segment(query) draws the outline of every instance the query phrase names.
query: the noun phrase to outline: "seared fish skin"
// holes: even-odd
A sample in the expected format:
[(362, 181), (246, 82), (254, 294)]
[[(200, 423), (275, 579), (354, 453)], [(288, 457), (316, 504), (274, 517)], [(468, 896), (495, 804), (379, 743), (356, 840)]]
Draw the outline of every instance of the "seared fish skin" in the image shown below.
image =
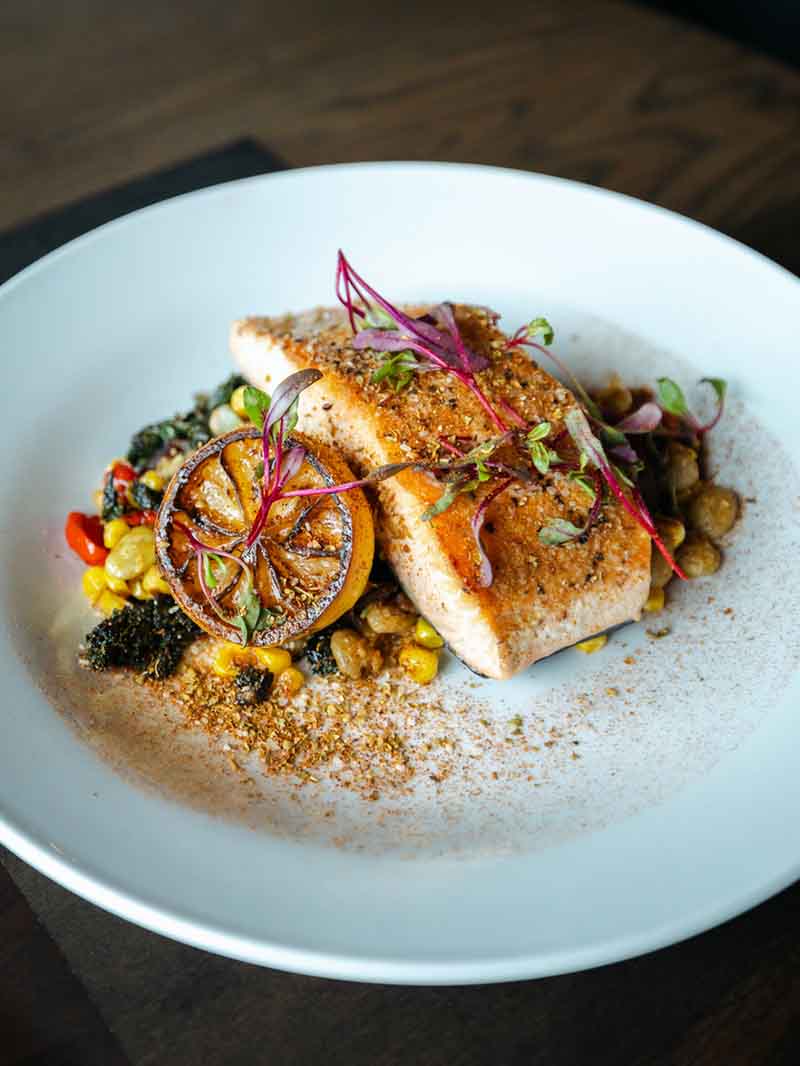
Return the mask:
[[(374, 487), (376, 531), (381, 549), (409, 597), (441, 634), (455, 654), (477, 673), (503, 680), (552, 653), (640, 615), (650, 587), (650, 538), (614, 499), (608, 500), (586, 540), (552, 548), (539, 542), (538, 531), (556, 516), (582, 523), (589, 508), (586, 492), (554, 471), (532, 485), (513, 484), (488, 507), (482, 539), (495, 573), (490, 588), (479, 587), (479, 558), (470, 522), (485, 485), (474, 496), (462, 495), (442, 514), (425, 523), (419, 516), (441, 494), (441, 486), (426, 472), (409, 470)], [(266, 388), (301, 368), (316, 367), (325, 377), (301, 395), (298, 429), (335, 444), (359, 476), (390, 462), (441, 460), (446, 454), (438, 438), (465, 438), (475, 444), (498, 433), (474, 396), (455, 377), (443, 372), (418, 373), (409, 387), (396, 393), (387, 383), (373, 384), (370, 379), (383, 357), (376, 352), (354, 350), (346, 315), (337, 309), (317, 309), (297, 315), (236, 320), (231, 329), (231, 352), (240, 371), (251, 384)], [(520, 350), (504, 351), (506, 338), (488, 309), (458, 306), (455, 315), (467, 345), (492, 361), (477, 379), (493, 405), (503, 397), (530, 424), (548, 420), (557, 434), (567, 413), (577, 403), (571, 393)], [(407, 313), (423, 315), (431, 308), (412, 307)]]

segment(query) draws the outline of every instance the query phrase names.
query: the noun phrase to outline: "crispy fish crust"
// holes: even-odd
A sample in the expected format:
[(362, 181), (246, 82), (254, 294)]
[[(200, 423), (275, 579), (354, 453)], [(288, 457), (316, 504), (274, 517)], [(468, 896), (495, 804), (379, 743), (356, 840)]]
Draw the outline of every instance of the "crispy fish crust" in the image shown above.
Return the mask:
[[(513, 484), (488, 507), (482, 540), (495, 572), (490, 588), (479, 587), (479, 557), (469, 522), (482, 495), (490, 489), (482, 485), (475, 497), (461, 495), (447, 511), (425, 523), (419, 516), (440, 494), (441, 488), (428, 473), (409, 470), (375, 487), (376, 531), (381, 549), (409, 597), (439, 631), (455, 654), (477, 673), (503, 680), (542, 658), (608, 628), (639, 617), (650, 585), (650, 539), (615, 500), (609, 500), (585, 542), (549, 548), (539, 542), (538, 531), (554, 517), (566, 517), (580, 525), (588, 512), (589, 496), (563, 475), (552, 472), (532, 485)], [(240, 371), (251, 383), (268, 389), (290, 373), (309, 366), (319, 369), (325, 377), (301, 395), (299, 429), (336, 445), (359, 476), (383, 464), (412, 460), (433, 461), (447, 456), (439, 440), (463, 438), (465, 448), (498, 433), (472, 394), (452, 376), (441, 372), (418, 373), (409, 387), (396, 393), (389, 384), (369, 380), (383, 357), (374, 352), (354, 350), (346, 317), (339, 310), (319, 309), (277, 318), (251, 317), (233, 323), (230, 346)], [(488, 309), (458, 306), (455, 314), (467, 344), (492, 362), (478, 377), (481, 387), (494, 404), (503, 397), (529, 424), (548, 420), (557, 434), (575, 400), (571, 393), (520, 350), (504, 351), (505, 337)], [(413, 306), (408, 313), (425, 314), (430, 308)]]

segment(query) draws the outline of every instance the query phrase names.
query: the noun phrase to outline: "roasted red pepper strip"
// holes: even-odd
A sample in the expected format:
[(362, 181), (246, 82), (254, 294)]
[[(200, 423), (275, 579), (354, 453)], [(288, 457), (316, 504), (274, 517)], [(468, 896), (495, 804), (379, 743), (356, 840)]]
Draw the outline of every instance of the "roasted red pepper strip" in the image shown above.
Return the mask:
[(145, 509), (140, 511), (129, 512), (123, 516), (125, 521), (131, 526), (136, 526), (144, 524), (154, 525), (157, 515), (157, 511), (150, 509)]
[(78, 554), (81, 559), (89, 565), (103, 565), (109, 553), (103, 544), (103, 526), (99, 517), (75, 511), (68, 514), (65, 526), (65, 537), (69, 546)]
[(136, 473), (132, 466), (126, 462), (122, 461), (118, 461), (113, 465), (112, 474), (116, 488), (125, 487), (136, 479)]

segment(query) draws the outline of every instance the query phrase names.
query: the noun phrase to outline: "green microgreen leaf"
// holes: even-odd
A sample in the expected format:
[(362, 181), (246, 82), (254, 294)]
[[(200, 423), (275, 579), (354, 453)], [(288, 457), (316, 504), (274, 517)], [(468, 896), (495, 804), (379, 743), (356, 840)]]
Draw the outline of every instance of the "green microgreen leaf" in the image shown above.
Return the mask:
[(532, 320), (528, 325), (526, 329), (526, 334), (529, 339), (533, 339), (540, 337), (543, 344), (547, 346), (552, 345), (554, 338), (554, 332), (548, 320), (542, 317), (539, 317)]
[(246, 386), (243, 395), (243, 403), (248, 419), (260, 429), (263, 425), (265, 414), (270, 405), (270, 398), (268, 394), (252, 386)]
[(419, 364), (410, 350), (405, 350), (391, 354), (387, 354), (379, 367), (373, 373), (370, 380), (374, 383), (379, 383), (385, 380), (391, 383), (396, 391), (400, 391), (409, 385)]
[(534, 466), (539, 473), (544, 476), (549, 472), (551, 463), (559, 461), (559, 457), (557, 453), (538, 440), (528, 444), (529, 451)]
[(584, 528), (578, 527), (566, 519), (554, 517), (548, 525), (539, 531), (539, 539), (541, 543), (550, 546), (557, 546), (578, 538), (584, 533)]
[(588, 476), (580, 471), (571, 471), (568, 476), (568, 479), (580, 487), (589, 497), (591, 502), (594, 503), (596, 496), (596, 492), (593, 480)]
[(527, 442), (530, 444), (545, 439), (551, 431), (551, 424), (547, 421), (543, 421), (532, 428), (527, 435)]
[(254, 627), (254, 631), (261, 631), (269, 629), (275, 625), (285, 620), (286, 616), (283, 611), (262, 607), (259, 616), (257, 623)]
[(658, 378), (658, 402), (663, 409), (676, 416), (682, 417), (688, 414), (688, 409), (684, 395), (681, 389), (675, 382), (668, 378)]
[(709, 383), (713, 388), (720, 404), (724, 403), (727, 391), (727, 383), (724, 379), (708, 377), (701, 379), (701, 383)]
[(367, 309), (364, 317), (359, 320), (357, 324), (359, 331), (364, 329), (371, 328), (394, 330), (398, 328), (396, 321), (382, 308), (376, 305), (374, 305)]
[(217, 587), (219, 583), (213, 569), (212, 563), (221, 566), (223, 565), (222, 560), (216, 554), (208, 552), (203, 553), (202, 563), (204, 570), (204, 576), (207, 586), (212, 589)]
[(423, 521), (428, 521), (447, 510), (460, 494), (474, 491), (480, 483), (477, 477), (469, 480), (462, 479), (450, 482), (445, 486), (444, 490), (436, 502), (427, 508), (421, 517)]

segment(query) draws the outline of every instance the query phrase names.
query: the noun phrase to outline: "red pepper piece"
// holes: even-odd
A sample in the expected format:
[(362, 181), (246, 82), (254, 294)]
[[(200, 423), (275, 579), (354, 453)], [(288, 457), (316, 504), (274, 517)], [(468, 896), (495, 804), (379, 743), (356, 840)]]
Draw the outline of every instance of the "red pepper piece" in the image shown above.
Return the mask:
[(125, 461), (117, 461), (112, 468), (112, 475), (117, 488), (126, 486), (136, 479), (136, 473), (133, 467)]
[(131, 526), (136, 526), (144, 524), (152, 525), (156, 522), (157, 512), (151, 509), (143, 509), (145, 510), (129, 512), (123, 516), (126, 522)]
[(89, 565), (103, 565), (109, 553), (103, 544), (103, 526), (99, 517), (75, 511), (68, 514), (65, 526), (65, 537), (69, 546), (78, 554), (81, 559)]

